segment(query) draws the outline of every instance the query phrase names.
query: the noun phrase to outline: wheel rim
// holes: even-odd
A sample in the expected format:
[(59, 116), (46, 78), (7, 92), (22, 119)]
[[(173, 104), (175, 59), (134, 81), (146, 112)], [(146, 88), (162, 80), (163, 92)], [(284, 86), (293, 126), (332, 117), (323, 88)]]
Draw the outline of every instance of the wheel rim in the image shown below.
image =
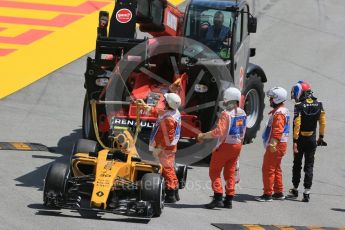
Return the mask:
[(91, 122), (90, 105), (87, 100), (85, 111), (84, 114), (84, 131), (85, 137), (89, 138), (90, 136), (91, 124), (90, 126)]
[(258, 91), (254, 89), (250, 89), (247, 94), (246, 93), (245, 100), (244, 109), (247, 115), (247, 128), (252, 128), (256, 123), (258, 119), (260, 107), (260, 99)]

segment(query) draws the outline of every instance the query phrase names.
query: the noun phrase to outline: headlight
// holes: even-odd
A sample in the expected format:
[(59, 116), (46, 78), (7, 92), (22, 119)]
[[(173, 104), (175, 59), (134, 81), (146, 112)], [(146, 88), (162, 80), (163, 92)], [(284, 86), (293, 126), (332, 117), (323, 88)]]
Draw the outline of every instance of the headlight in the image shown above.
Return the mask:
[(107, 85), (109, 80), (108, 78), (97, 78), (95, 82), (96, 85), (99, 86), (103, 87)]
[(194, 90), (196, 92), (200, 93), (204, 93), (208, 92), (208, 87), (206, 85), (200, 84), (196, 84)]

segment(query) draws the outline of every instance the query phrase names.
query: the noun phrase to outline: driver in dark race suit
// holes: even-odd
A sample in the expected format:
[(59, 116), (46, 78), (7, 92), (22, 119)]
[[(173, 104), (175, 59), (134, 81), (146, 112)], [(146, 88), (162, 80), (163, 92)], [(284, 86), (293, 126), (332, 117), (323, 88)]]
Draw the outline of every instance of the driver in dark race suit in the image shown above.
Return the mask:
[[(209, 175), (212, 183), (212, 188), (214, 192), (213, 200), (204, 206), (209, 209), (217, 207), (232, 208), (232, 201), (235, 194), (235, 172), (237, 163), (240, 153), (246, 129), (246, 114), (242, 109), (238, 107), (241, 99), (241, 93), (237, 88), (231, 87), (224, 91), (223, 106), (224, 104), (225, 109), (221, 114), (216, 128), (206, 133), (200, 133), (197, 140), (201, 141), (207, 139), (218, 138), (218, 144), (212, 154), (209, 171)], [(225, 188), (226, 197), (223, 202), (223, 188), (221, 180), (221, 172), (223, 169), (224, 178), (226, 183)]]
[[(300, 182), (303, 156), (304, 158), (304, 173), (305, 171), (304, 183), (303, 202), (309, 202), (310, 198), (310, 190), (312, 185), (314, 160), (317, 145), (326, 147), (327, 143), (323, 141), (326, 124), (326, 116), (323, 108), (323, 104), (314, 97), (310, 85), (304, 81), (300, 81), (291, 88), (291, 99), (295, 100), (293, 134), (294, 132), (294, 143), (293, 150), (294, 154), (292, 183), (294, 187), (289, 192), (289, 198), (297, 199), (298, 195), (298, 187)], [(319, 123), (319, 137), (317, 141), (316, 134), (317, 123)]]

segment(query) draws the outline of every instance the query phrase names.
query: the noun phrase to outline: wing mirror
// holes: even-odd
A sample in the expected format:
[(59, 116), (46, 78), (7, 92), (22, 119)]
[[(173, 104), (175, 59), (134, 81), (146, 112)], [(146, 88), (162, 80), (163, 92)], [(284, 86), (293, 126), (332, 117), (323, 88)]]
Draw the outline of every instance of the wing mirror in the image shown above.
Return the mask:
[(249, 17), (248, 26), (248, 32), (251, 33), (256, 33), (257, 27), (257, 18), (252, 16)]
[(250, 57), (254, 57), (256, 54), (256, 48), (250, 48)]

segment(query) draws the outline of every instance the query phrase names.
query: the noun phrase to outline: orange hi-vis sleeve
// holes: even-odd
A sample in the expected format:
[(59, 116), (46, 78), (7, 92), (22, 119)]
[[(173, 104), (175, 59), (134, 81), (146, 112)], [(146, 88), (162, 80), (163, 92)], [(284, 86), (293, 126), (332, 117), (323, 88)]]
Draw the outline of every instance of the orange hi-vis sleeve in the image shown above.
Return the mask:
[(217, 124), (216, 128), (211, 131), (212, 138), (213, 137), (225, 137), (227, 133), (229, 126), (229, 119), (227, 114), (225, 113), (227, 112), (222, 112)]
[(271, 139), (273, 138), (279, 140), (282, 138), (284, 130), (286, 120), (284, 115), (282, 114), (276, 114), (273, 119), (272, 128)]

